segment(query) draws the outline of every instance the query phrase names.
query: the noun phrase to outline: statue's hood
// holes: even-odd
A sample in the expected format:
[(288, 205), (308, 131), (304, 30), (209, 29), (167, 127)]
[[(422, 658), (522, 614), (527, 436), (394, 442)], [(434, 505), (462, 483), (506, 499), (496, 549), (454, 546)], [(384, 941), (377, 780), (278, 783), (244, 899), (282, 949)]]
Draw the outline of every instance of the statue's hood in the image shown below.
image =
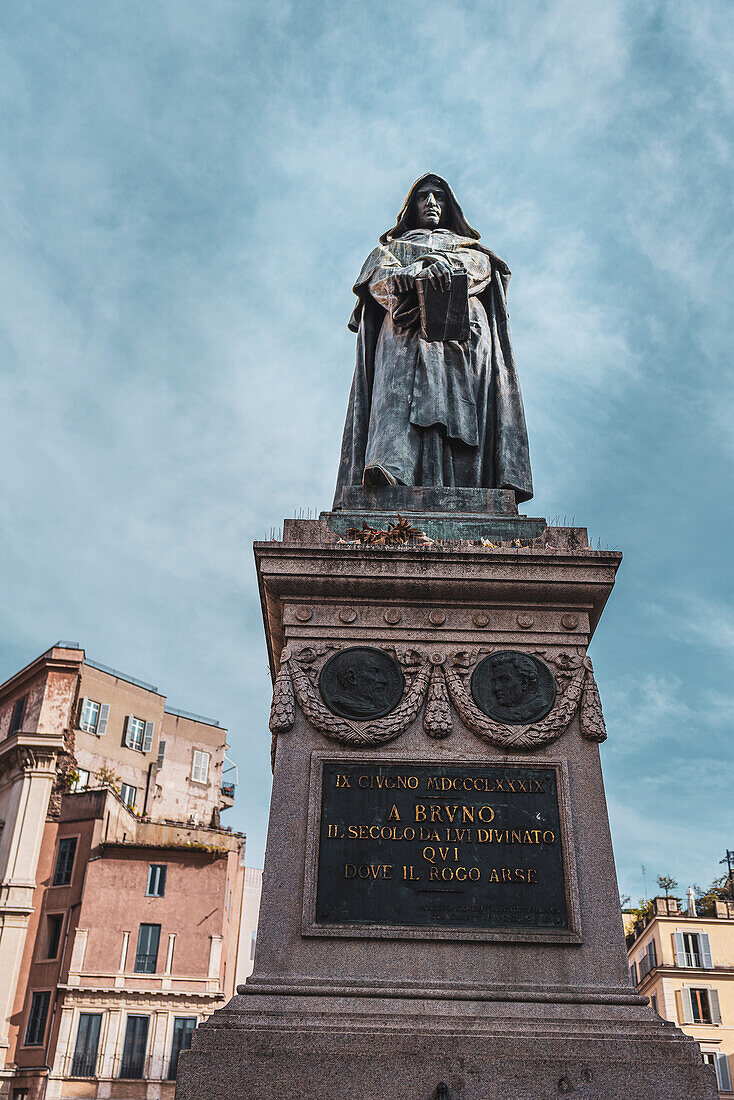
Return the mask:
[(385, 245), (391, 240), (401, 237), (407, 232), (418, 227), (412, 223), (411, 216), (412, 201), (416, 189), (428, 179), (433, 179), (439, 182), (447, 194), (447, 207), (441, 228), (447, 228), (459, 236), (480, 240), (480, 234), (469, 225), (457, 200), (448, 182), (442, 177), (435, 173), (426, 173), (414, 182), (399, 213), (395, 226), (381, 235), (380, 242)]

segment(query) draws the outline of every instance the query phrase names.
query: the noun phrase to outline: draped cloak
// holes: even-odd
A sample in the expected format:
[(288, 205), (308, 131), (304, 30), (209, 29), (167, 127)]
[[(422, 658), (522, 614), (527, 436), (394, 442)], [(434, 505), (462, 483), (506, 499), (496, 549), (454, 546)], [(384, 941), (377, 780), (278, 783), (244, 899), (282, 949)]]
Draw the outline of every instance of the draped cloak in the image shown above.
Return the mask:
[[(509, 334), (506, 298), (510, 272), (503, 260), (477, 241), (478, 234), (466, 223), (448, 185), (442, 180), (459, 216), (450, 216), (451, 229), (409, 229), (400, 224), (418, 183), (411, 190), (395, 229), (382, 237), (380, 246), (369, 255), (353, 288), (358, 300), (348, 327), (357, 333), (357, 355), (344, 432), (334, 508), (343, 507), (343, 489), (364, 484), (365, 466), (379, 468), (391, 483), (407, 485), (436, 485), (513, 489), (519, 502), (532, 498), (532, 483), (524, 412)], [(395, 290), (391, 279), (397, 274), (415, 274), (440, 256), (446, 257), (454, 270), (466, 270), (469, 277), (470, 338), (464, 343), (423, 340), (415, 324), (406, 330), (399, 325), (400, 309), (405, 297)]]

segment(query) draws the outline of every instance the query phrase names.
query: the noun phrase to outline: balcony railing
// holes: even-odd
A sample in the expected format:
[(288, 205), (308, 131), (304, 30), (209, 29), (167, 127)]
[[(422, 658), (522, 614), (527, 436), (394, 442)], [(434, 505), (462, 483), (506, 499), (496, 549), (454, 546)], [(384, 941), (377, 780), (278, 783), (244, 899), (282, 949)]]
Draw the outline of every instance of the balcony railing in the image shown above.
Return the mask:
[(226, 797), (234, 799), (235, 795), (235, 785), (233, 784), (223, 782), (221, 785), (222, 794)]
[(96, 1076), (97, 1057), (96, 1053), (92, 1055), (88, 1054), (74, 1055), (71, 1062), (70, 1073), (70, 1077), (87, 1078), (92, 1078)]
[(144, 1077), (145, 1064), (146, 1060), (144, 1056), (138, 1057), (122, 1058), (120, 1065), (119, 1078), (140, 1079)]
[(138, 953), (136, 954), (134, 970), (135, 974), (156, 974), (157, 960), (158, 957), (157, 952), (154, 954), (144, 954)]

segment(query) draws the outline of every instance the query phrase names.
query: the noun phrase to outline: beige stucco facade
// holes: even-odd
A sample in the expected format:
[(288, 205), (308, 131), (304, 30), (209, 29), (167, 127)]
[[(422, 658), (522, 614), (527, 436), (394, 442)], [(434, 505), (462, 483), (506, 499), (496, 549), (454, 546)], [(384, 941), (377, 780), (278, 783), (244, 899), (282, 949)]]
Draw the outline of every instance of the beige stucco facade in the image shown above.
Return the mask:
[(262, 877), (263, 873), (261, 869), (246, 867), (245, 874), (240, 935), (240, 945), (238, 954), (236, 984), (243, 984), (253, 971), (262, 887)]
[[(224, 757), (226, 750), (226, 731), (211, 720), (189, 717), (166, 707), (166, 698), (154, 686), (135, 681), (113, 670), (104, 670), (85, 661), (81, 671), (76, 711), (72, 719), (75, 732), (75, 754), (79, 767), (90, 774), (91, 786), (100, 768), (105, 767), (115, 773), (121, 784), (134, 791), (134, 807), (138, 813), (155, 817), (209, 825), (213, 816), (232, 805), (232, 798), (222, 791)], [(99, 716), (95, 732), (83, 728), (84, 700), (105, 708), (104, 732), (100, 733)], [(143, 738), (148, 734), (150, 743), (144, 741), (136, 748), (127, 730), (131, 718), (143, 724)], [(195, 753), (199, 754), (200, 768), (196, 768)]]
[(651, 917), (636, 937), (628, 936), (631, 979), (663, 1018), (674, 1022), (684, 1031), (699, 1041), (703, 1057), (717, 1072), (720, 1096), (730, 1098), (734, 1093), (732, 1082), (734, 1075), (734, 903), (718, 902), (715, 908), (716, 915), (703, 917), (682, 912), (676, 899), (655, 898)]

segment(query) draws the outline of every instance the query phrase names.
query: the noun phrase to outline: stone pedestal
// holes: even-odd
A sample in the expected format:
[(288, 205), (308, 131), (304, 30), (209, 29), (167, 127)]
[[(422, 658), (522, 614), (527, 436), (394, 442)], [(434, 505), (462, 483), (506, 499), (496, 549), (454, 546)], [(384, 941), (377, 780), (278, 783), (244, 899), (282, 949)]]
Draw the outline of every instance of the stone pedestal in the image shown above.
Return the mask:
[[(196, 1031), (191, 1051), (180, 1056), (177, 1100), (318, 1098), (324, 1100), (548, 1100), (569, 1092), (589, 1100), (662, 1100), (716, 1097), (713, 1073), (702, 1064), (697, 1045), (653, 1011), (629, 981), (598, 747), (605, 733), (587, 648), (612, 587), (621, 554), (589, 550), (584, 529), (553, 529), (524, 518), (495, 512), (474, 530), (472, 541), (453, 540), (455, 514), (434, 528), (432, 544), (363, 546), (344, 541), (340, 515), (285, 523), (283, 542), (256, 543), (255, 550), (273, 679), (274, 781), (254, 974), (234, 999)], [(538, 693), (537, 712), (523, 725), (486, 712), (478, 669), (487, 655), (510, 652), (543, 673), (526, 690)], [(321, 673), (326, 662), (353, 646), (374, 654), (375, 698), (393, 706), (377, 718), (343, 716), (358, 705), (356, 686)], [(413, 525), (425, 530), (427, 513), (412, 512)]]

